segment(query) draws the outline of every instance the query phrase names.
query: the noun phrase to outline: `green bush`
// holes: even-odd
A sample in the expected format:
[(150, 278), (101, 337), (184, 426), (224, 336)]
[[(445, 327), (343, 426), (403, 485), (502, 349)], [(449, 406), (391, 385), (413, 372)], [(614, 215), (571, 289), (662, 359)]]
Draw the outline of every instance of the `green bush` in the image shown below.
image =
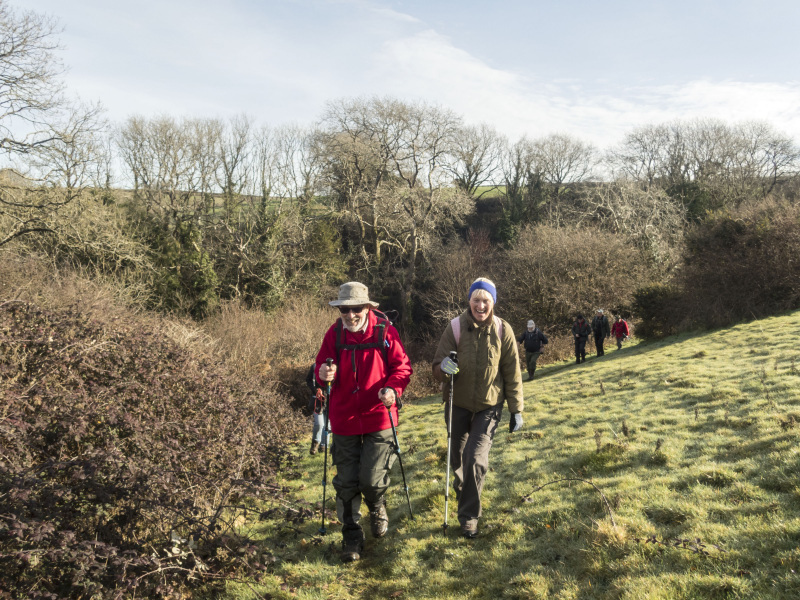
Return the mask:
[(639, 320), (637, 327), (637, 335), (644, 338), (661, 337), (670, 335), (677, 330), (677, 318), (682, 298), (680, 290), (673, 285), (661, 283), (650, 284), (636, 290), (633, 295), (633, 310)]
[(689, 322), (708, 327), (719, 327), (743, 320), (757, 318), (800, 307), (800, 230), (800, 206), (768, 201), (732, 212), (712, 214), (704, 221), (693, 226), (688, 233), (685, 262), (675, 282), (683, 291), (683, 305)]

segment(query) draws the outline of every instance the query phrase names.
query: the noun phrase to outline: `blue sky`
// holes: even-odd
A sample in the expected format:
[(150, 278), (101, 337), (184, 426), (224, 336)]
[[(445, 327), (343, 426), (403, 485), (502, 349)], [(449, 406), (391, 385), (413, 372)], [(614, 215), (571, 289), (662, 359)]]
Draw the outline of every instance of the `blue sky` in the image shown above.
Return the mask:
[(102, 102), (112, 120), (120, 122), (133, 114), (220, 117), (246, 113), (262, 124), (311, 123), (320, 116), (327, 101), (343, 97), (377, 95), (425, 101), (451, 109), (470, 123), (489, 123), (513, 140), (562, 131), (607, 148), (636, 126), (688, 118), (718, 117), (727, 121), (764, 120), (800, 142), (800, 47), (797, 43), (800, 1), (676, 0), (654, 2), (626, 0), (545, 0), (477, 2), (470, 0), (82, 0), (8, 0), (13, 6), (50, 14), (61, 22), (68, 91), (86, 100)]

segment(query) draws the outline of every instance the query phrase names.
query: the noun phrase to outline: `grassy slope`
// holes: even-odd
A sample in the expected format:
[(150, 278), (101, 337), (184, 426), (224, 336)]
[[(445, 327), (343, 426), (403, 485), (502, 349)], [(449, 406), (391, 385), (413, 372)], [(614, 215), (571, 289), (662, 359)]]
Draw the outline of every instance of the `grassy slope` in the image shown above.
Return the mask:
[[(800, 430), (800, 311), (708, 334), (684, 335), (656, 343), (631, 345), (579, 366), (567, 362), (539, 369), (542, 377), (526, 384), (526, 426), (520, 434), (508, 435), (506, 411), (492, 450), (480, 537), (472, 542), (458, 537), (454, 501), (451, 497), (450, 534), (442, 536), (444, 463), (446, 436), (438, 397), (404, 408), (400, 436), (417, 520), (410, 522), (396, 466), (389, 497), (390, 533), (382, 541), (367, 537), (365, 559), (351, 566), (338, 563), (339, 527), (333, 524), (324, 538), (318, 535), (319, 519), (298, 524), (262, 522), (254, 532), (277, 559), (263, 585), (230, 587), (231, 597), (256, 597), (252, 591), (278, 598), (647, 598), (800, 597), (800, 464), (797, 441)], [(299, 497), (319, 503), (322, 459), (308, 456), (305, 444), (297, 450), (307, 468), (307, 480), (290, 482)], [(535, 487), (565, 476), (590, 480), (605, 493), (617, 523), (614, 527), (599, 493), (585, 482), (557, 483), (532, 494)], [(691, 542), (679, 547), (659, 543), (675, 538)], [(698, 539), (707, 553), (694, 552)]]

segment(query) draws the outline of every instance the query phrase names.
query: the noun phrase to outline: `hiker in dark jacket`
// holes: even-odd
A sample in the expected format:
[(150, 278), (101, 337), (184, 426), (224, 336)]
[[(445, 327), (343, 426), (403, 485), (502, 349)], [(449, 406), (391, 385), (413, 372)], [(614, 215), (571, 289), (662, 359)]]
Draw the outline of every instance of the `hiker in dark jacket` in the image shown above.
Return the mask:
[(542, 351), (542, 346), (548, 343), (548, 338), (535, 324), (533, 320), (527, 321), (527, 330), (517, 337), (517, 341), (523, 343), (526, 354), (526, 363), (528, 374), (528, 380), (533, 380), (536, 368), (538, 359)]
[(597, 356), (604, 356), (604, 340), (610, 336), (610, 326), (607, 318), (604, 314), (603, 309), (598, 309), (596, 314), (592, 321), (591, 326), (597, 351)]
[(585, 346), (591, 331), (590, 325), (586, 322), (582, 314), (578, 314), (572, 328), (572, 332), (575, 342), (575, 347), (576, 363), (579, 364), (586, 361), (586, 353)]

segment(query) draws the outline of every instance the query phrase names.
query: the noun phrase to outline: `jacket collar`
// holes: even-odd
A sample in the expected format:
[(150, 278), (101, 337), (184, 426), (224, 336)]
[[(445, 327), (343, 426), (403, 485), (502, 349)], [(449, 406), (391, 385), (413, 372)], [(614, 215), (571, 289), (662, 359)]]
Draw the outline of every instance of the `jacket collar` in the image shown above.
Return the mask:
[(470, 308), (467, 308), (464, 314), (468, 320), (468, 324), (470, 324), (478, 328), (487, 327), (493, 324), (495, 315), (492, 311), (490, 316), (484, 323), (480, 324), (475, 320), (473, 316)]

